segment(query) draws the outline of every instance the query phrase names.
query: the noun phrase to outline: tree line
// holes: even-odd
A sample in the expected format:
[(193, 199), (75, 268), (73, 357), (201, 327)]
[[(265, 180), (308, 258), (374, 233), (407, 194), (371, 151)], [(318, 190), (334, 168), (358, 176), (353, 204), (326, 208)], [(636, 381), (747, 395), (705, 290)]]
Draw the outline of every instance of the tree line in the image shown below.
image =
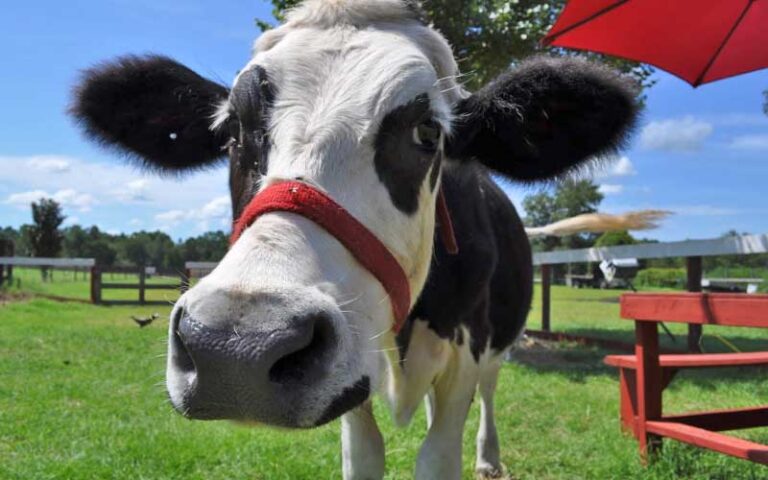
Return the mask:
[(129, 234), (113, 234), (103, 231), (98, 226), (84, 227), (77, 225), (62, 227), (65, 217), (59, 204), (51, 199), (42, 199), (31, 204), (32, 214), (32, 223), (23, 225), (17, 229), (12, 227), (0, 228), (0, 239), (13, 242), (16, 256), (49, 257), (94, 258), (99, 266), (152, 266), (164, 270), (183, 270), (185, 261), (219, 261), (227, 251), (229, 238), (227, 233), (220, 231), (207, 232), (195, 237), (175, 241), (166, 233), (159, 231), (142, 231)]

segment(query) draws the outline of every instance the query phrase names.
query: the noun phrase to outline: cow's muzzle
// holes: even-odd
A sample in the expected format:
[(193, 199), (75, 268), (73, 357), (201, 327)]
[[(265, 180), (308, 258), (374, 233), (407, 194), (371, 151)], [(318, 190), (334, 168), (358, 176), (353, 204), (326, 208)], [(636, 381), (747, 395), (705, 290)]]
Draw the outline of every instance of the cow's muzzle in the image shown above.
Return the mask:
[[(319, 309), (285, 314), (273, 313), (272, 318), (265, 318), (238, 328), (237, 323), (228, 328), (211, 327), (194, 318), (185, 308), (177, 307), (171, 320), (168, 365), (168, 390), (174, 407), (185, 416), (197, 419), (230, 419), (259, 422), (288, 427), (307, 427), (317, 425), (324, 415), (313, 402), (317, 400), (318, 391), (325, 390), (337, 362), (339, 337), (332, 312)], [(364, 397), (352, 403), (359, 403), (368, 395)]]

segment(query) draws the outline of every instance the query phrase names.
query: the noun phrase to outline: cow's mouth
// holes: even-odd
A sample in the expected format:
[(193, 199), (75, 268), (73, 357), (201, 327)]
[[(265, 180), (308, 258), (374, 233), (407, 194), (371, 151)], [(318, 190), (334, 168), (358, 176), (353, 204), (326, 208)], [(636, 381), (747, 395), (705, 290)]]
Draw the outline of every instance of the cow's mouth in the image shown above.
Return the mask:
[(318, 426), (325, 424), (341, 416), (341, 415), (363, 403), (370, 396), (370, 377), (364, 376), (350, 387), (345, 388), (342, 393), (335, 398), (315, 425)]

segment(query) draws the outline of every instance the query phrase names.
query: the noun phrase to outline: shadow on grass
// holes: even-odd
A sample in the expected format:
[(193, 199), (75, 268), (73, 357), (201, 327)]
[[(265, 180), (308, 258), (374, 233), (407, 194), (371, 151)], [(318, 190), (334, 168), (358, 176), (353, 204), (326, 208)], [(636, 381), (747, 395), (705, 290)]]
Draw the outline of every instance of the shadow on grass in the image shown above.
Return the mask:
[[(768, 350), (768, 332), (765, 339), (752, 337), (725, 335), (719, 335), (714, 332), (708, 333), (705, 325), (702, 346), (705, 353), (729, 353), (734, 352), (727, 344), (717, 337), (723, 337), (741, 352)], [(563, 331), (568, 334), (633, 344), (635, 340), (634, 330), (617, 330), (586, 328), (569, 328)], [(677, 334), (672, 338), (661, 329), (659, 329), (659, 339), (661, 348), (676, 350), (684, 350), (687, 346), (687, 339), (685, 335)]]
[[(606, 376), (618, 380), (618, 370), (603, 363), (605, 355), (627, 352), (618, 352), (602, 348), (570, 342), (552, 342), (529, 339), (513, 351), (510, 358), (515, 363), (538, 372), (559, 374), (575, 383), (585, 383), (589, 377)], [(730, 383), (765, 381), (768, 376), (768, 366), (760, 367), (740, 367), (697, 369), (689, 369), (679, 373), (677, 378), (705, 390), (715, 390), (723, 387)], [(629, 342), (633, 341), (633, 335), (622, 332), (614, 332), (602, 330), (580, 329), (582, 330), (570, 330), (568, 333), (590, 337)], [(729, 341), (742, 347), (744, 351), (766, 349), (766, 342), (755, 338), (730, 337)], [(668, 388), (674, 390), (677, 383), (673, 382)]]

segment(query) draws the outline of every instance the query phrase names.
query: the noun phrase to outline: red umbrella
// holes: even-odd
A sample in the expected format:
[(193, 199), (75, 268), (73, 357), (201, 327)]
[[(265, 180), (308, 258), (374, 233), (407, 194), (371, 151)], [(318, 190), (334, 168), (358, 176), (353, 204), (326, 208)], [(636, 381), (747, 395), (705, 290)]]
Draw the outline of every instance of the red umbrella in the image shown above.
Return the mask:
[(727, 77), (768, 67), (768, 0), (570, 0), (555, 24), (544, 39), (544, 44), (593, 51), (651, 64), (668, 71), (695, 86)]

